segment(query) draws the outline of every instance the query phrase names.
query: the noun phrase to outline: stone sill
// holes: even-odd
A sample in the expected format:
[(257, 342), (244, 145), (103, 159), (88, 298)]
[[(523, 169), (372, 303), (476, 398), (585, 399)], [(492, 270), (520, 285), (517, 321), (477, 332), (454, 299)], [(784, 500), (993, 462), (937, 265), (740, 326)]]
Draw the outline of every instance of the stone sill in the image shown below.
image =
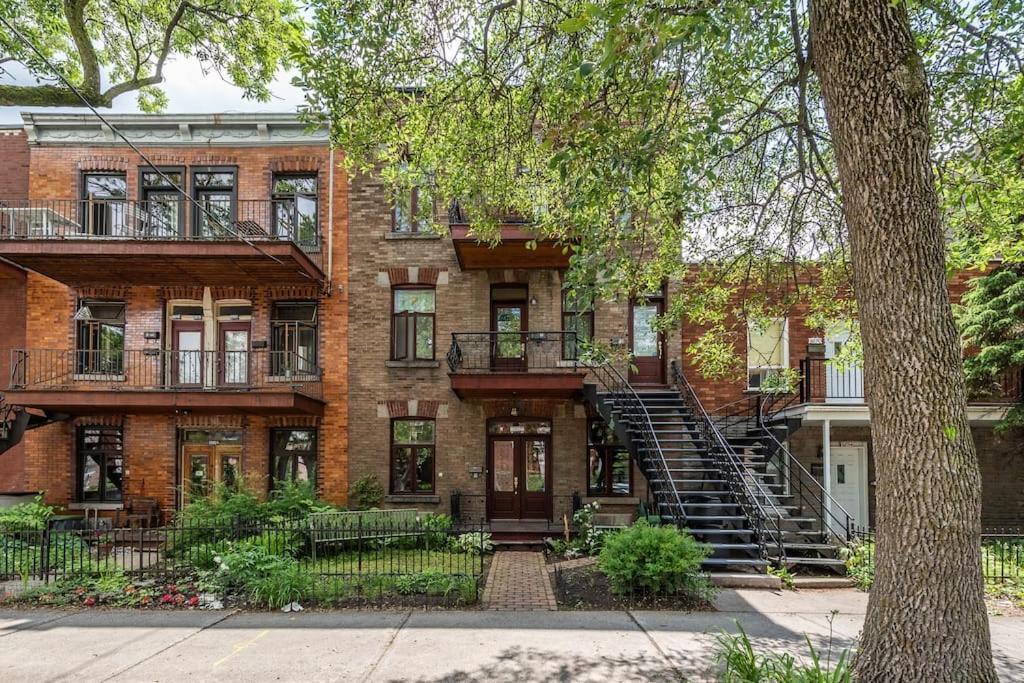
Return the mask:
[(435, 505), (440, 503), (440, 496), (433, 495), (409, 494), (407, 495), (388, 495), (383, 498), (384, 502), (389, 503), (405, 503), (428, 504)]
[(636, 506), (640, 504), (640, 497), (636, 496), (623, 496), (619, 497), (615, 496), (608, 497), (604, 496), (601, 497), (584, 497), (584, 503), (597, 502), (600, 506), (627, 505)]
[(440, 361), (436, 360), (420, 360), (412, 361), (390, 360), (385, 362), (385, 368), (410, 368), (414, 369), (421, 368), (431, 369), (440, 367)]
[(415, 233), (393, 232), (384, 233), (384, 239), (389, 241), (394, 240), (441, 240), (445, 235), (434, 233)]
[(100, 503), (74, 502), (76, 503), (71, 503), (66, 507), (70, 510), (80, 511), (85, 510), (114, 511), (120, 511), (124, 509), (123, 503)]

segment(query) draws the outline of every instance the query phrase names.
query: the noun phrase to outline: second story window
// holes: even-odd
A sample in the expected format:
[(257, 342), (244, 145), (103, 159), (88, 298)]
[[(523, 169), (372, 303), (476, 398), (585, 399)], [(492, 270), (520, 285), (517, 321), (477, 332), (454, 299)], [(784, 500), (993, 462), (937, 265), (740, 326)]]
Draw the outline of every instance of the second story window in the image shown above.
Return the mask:
[(272, 193), (274, 234), (278, 237), (291, 240), (300, 244), (310, 246), (316, 245), (318, 240), (318, 183), (317, 174), (274, 175)]
[(408, 190), (398, 192), (394, 200), (392, 216), (392, 231), (396, 233), (403, 233), (412, 234), (429, 232), (433, 219), (435, 206), (432, 192), (430, 186), (415, 186)]
[(108, 236), (121, 236), (126, 234), (127, 198), (127, 183), (125, 174), (118, 172), (104, 172), (83, 174), (83, 196), (85, 206), (82, 214), (83, 230), (86, 234)]
[(431, 289), (393, 289), (393, 304), (391, 354), (392, 360), (434, 360), (435, 291)]
[(759, 390), (772, 375), (777, 375), (788, 366), (788, 322), (786, 318), (770, 318), (758, 319), (750, 318), (747, 323), (747, 351), (748, 389)]
[(125, 302), (86, 300), (81, 301), (75, 315), (76, 329), (75, 372), (79, 374), (94, 375), (122, 375), (124, 370), (125, 330)]
[(235, 202), (236, 192), (236, 174), (234, 168), (201, 168), (192, 171), (193, 197), (199, 206), (195, 208), (193, 227), (193, 236), (205, 238), (223, 238), (231, 236), (236, 212)]
[(184, 188), (184, 173), (182, 169), (162, 169), (158, 172), (151, 168), (145, 168), (140, 173), (140, 199), (142, 203), (138, 216), (141, 231), (147, 236), (173, 238), (183, 235), (183, 217), (184, 201), (176, 188)]
[(570, 290), (563, 290), (562, 301), (562, 330), (564, 334), (562, 355), (565, 360), (578, 360), (580, 346), (590, 341), (594, 333), (594, 315), (592, 303), (588, 297), (575, 294)]
[(271, 360), (272, 374), (276, 376), (299, 374), (314, 374), (317, 370), (317, 303), (313, 301), (288, 301), (273, 303), (271, 327)]

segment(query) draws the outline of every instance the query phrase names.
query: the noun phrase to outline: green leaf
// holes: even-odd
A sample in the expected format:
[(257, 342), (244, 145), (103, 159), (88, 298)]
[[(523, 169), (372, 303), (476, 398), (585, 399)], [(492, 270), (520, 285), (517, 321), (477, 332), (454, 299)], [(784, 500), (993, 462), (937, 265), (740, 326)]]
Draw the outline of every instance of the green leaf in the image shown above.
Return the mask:
[(586, 15), (573, 18), (567, 19), (555, 25), (556, 29), (561, 32), (570, 34), (577, 33), (585, 29), (590, 24), (590, 19)]

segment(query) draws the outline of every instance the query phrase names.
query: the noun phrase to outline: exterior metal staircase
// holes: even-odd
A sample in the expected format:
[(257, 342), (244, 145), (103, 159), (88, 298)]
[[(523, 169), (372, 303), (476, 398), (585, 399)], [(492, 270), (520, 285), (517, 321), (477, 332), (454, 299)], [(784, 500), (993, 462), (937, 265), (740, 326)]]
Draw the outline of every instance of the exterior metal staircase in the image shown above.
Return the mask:
[(712, 551), (704, 566), (712, 570), (745, 570), (764, 571), (769, 563), (766, 527), (771, 521), (757, 501), (753, 486), (738, 465), (722, 470), (727, 458), (724, 440), (706, 415), (694, 413), (678, 392), (669, 389), (636, 391), (611, 365), (590, 366), (601, 386), (587, 385), (588, 398), (630, 451), (647, 479), (652, 512), (664, 523), (671, 523), (686, 529), (698, 540), (710, 546)]
[(43, 412), (43, 414), (31, 413), (22, 406), (14, 406), (6, 403), (2, 394), (0, 394), (0, 455), (20, 443), (26, 431), (44, 426), (52, 423), (69, 419), (69, 415)]

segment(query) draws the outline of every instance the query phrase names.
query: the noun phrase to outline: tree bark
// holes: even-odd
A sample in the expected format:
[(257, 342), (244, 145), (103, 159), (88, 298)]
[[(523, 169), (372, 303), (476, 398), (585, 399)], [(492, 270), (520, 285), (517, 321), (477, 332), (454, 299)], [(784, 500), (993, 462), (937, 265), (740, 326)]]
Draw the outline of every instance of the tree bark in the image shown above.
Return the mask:
[(968, 422), (958, 334), (952, 315), (946, 280), (944, 233), (930, 157), (929, 94), (923, 63), (915, 48), (906, 6), (886, 0), (812, 0), (810, 11), (813, 54), (838, 163), (861, 328), (876, 471), (876, 571), (855, 671), (863, 681), (995, 681), (980, 562), (980, 473)]
[[(62, 86), (48, 85), (21, 86), (17, 85), (0, 85), (0, 106), (56, 106), (79, 107), (84, 106), (80, 98), (71, 90)], [(103, 95), (78, 88), (94, 107), (112, 107), (112, 99)]]

